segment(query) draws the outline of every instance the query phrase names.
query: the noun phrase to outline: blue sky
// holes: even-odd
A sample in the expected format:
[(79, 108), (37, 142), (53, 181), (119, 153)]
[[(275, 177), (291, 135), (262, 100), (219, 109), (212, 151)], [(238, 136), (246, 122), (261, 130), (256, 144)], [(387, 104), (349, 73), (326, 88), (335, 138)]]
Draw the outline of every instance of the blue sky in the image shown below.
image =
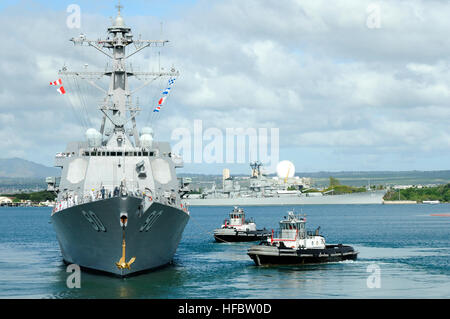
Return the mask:
[[(151, 122), (159, 139), (170, 140), (171, 133), (179, 127), (191, 129), (195, 120), (202, 120), (205, 128), (216, 128), (224, 132), (226, 128), (278, 128), (280, 132), (280, 160), (292, 160), (298, 171), (387, 170), (449, 170), (450, 154), (450, 132), (448, 125), (450, 118), (450, 42), (447, 35), (450, 28), (450, 3), (436, 0), (392, 1), (378, 1), (381, 22), (378, 28), (367, 27), (373, 2), (368, 0), (346, 0), (331, 2), (325, 0), (285, 1), (268, 0), (164, 1), (122, 0), (123, 16), (135, 35), (142, 33), (143, 38), (168, 38), (171, 42), (161, 53), (161, 64), (166, 67), (176, 66), (181, 75), (164, 111), (158, 121)], [(63, 151), (67, 142), (84, 139), (84, 130), (69, 105), (47, 86), (54, 79), (63, 63), (77, 70), (87, 63), (91, 69), (104, 69), (105, 59), (92, 50), (72, 46), (68, 39), (82, 32), (93, 38), (103, 37), (110, 22), (109, 17), (115, 16), (117, 1), (79, 1), (1, 0), (0, 5), (1, 34), (7, 49), (0, 52), (0, 72), (5, 75), (0, 81), (0, 145), (4, 157), (16, 156), (52, 166), (55, 152)], [(248, 164), (203, 164), (187, 164), (184, 172), (219, 173), (223, 167), (230, 166), (234, 172), (248, 172)], [(79, 4), (82, 14), (82, 30), (66, 28), (67, 8), (69, 4)], [(158, 51), (152, 49), (132, 59), (133, 65), (149, 70), (157, 65)], [(96, 106), (99, 97), (92, 94), (86, 116), (95, 128), (99, 123), (100, 115)], [(151, 105), (165, 83), (159, 83), (145, 93), (151, 98), (140, 96), (142, 103)], [(147, 126), (151, 106), (147, 106), (139, 124)], [(160, 23), (165, 27), (160, 35)]]
[[(51, 1), (47, 0), (26, 1), (18, 0), (2, 0), (0, 3), (0, 10), (8, 7), (25, 6), (30, 3), (36, 4), (44, 10), (58, 10), (65, 11), (70, 4), (78, 4), (82, 9), (82, 11), (91, 13), (102, 14), (106, 16), (115, 16), (117, 10), (116, 6), (118, 2), (111, 0), (55, 0)], [(161, 0), (122, 0), (120, 4), (124, 7), (123, 11), (130, 15), (138, 15), (144, 12), (150, 12), (154, 15), (163, 17), (178, 12), (183, 9), (196, 3), (196, 0), (171, 0), (167, 1)]]

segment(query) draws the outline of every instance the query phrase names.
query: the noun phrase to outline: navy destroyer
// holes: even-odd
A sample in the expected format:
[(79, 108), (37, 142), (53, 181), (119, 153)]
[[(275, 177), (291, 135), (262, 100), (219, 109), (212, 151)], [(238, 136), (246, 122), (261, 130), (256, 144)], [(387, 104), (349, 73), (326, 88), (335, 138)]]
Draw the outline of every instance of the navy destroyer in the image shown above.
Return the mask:
[[(62, 169), (60, 178), (47, 178), (48, 189), (57, 192), (57, 202), (51, 214), (51, 218), (64, 261), (86, 268), (121, 276), (125, 276), (159, 267), (171, 263), (189, 218), (189, 212), (179, 197), (181, 192), (175, 170), (183, 165), (181, 158), (172, 153), (169, 143), (154, 141), (152, 127), (143, 127), (139, 132), (135, 119), (142, 109), (131, 99), (135, 91), (161, 78), (173, 80), (179, 75), (176, 70), (161, 72), (135, 72), (126, 61), (131, 56), (146, 48), (164, 46), (167, 40), (148, 40), (134, 39), (130, 28), (126, 26), (118, 5), (118, 15), (107, 30), (108, 35), (105, 40), (88, 40), (84, 34), (70, 40), (75, 44), (92, 47), (111, 59), (105, 72), (70, 72), (65, 66), (59, 73), (64, 82), (71, 77), (79, 77), (105, 93), (105, 97), (99, 108), (103, 115), (100, 130), (89, 128), (86, 132), (86, 140), (69, 143), (65, 151), (56, 155), (55, 166)], [(133, 78), (146, 81), (134, 90), (130, 89), (129, 80)], [(109, 89), (103, 90), (96, 79), (108, 77)], [(64, 89), (58, 89), (61, 94), (66, 93)], [(126, 48), (133, 44), (131, 51)]]
[(263, 241), (258, 245), (251, 246), (248, 250), (248, 254), (254, 261), (256, 265), (279, 264), (299, 264), (320, 263), (347, 260), (356, 260), (358, 252), (354, 250), (351, 246), (339, 244), (330, 245), (325, 243), (325, 238), (319, 234), (320, 227), (313, 231), (307, 231), (305, 226), (306, 224), (306, 216), (296, 215), (293, 211), (289, 211), (287, 218), (280, 221), (280, 229), (276, 232), (272, 230), (272, 233), (266, 241)]

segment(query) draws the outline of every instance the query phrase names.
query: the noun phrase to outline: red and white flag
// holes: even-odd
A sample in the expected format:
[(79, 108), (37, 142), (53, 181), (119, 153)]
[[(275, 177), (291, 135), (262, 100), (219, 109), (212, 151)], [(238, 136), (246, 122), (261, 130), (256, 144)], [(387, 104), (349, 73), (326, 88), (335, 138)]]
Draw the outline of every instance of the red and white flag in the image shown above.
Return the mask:
[(58, 81), (50, 82), (50, 85), (56, 85), (54, 86), (58, 85), (62, 85), (62, 80), (60, 79), (56, 80)]
[(163, 97), (159, 99), (161, 100), (158, 101), (158, 105), (160, 105), (161, 106), (164, 102), (166, 98), (167, 97)]
[(65, 94), (66, 92), (63, 86), (62, 86), (56, 90), (61, 94)]

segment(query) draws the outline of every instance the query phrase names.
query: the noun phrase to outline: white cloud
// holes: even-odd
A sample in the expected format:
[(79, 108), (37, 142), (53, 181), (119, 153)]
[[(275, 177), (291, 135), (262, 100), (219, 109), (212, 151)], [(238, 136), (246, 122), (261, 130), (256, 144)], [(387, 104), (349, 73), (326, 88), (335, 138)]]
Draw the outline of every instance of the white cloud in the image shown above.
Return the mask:
[[(372, 162), (378, 157), (417, 156), (416, 162), (409, 162), (409, 168), (426, 168), (427, 159), (435, 153), (449, 160), (450, 152), (441, 150), (449, 145), (450, 47), (447, 35), (450, 28), (450, 3), (442, 1), (380, 1), (381, 29), (369, 29), (366, 24), (367, 8), (373, 1), (279, 1), (235, 0), (210, 2), (202, 1), (164, 22), (164, 36), (171, 40), (161, 59), (162, 65), (178, 67), (182, 74), (159, 121), (154, 124), (159, 136), (168, 138), (175, 127), (192, 127), (193, 119), (203, 119), (205, 127), (279, 127), (282, 148), (303, 149), (326, 148), (333, 152), (344, 152), (348, 155), (335, 165), (315, 169), (332, 169), (348, 163), (348, 169), (364, 169), (365, 164), (350, 155), (365, 153), (370, 147)], [(67, 39), (77, 34), (65, 26), (66, 12), (45, 11), (34, 14), (11, 9), (1, 11), (3, 41), (10, 47), (1, 51), (0, 71), (4, 75), (0, 81), (0, 122), (5, 126), (2, 131), (14, 132), (14, 143), (3, 144), (6, 154), (19, 153), (42, 162), (63, 148), (68, 139), (83, 137), (83, 130), (73, 112), (47, 84), (63, 63), (80, 69), (87, 62), (90, 68), (104, 69), (104, 59), (91, 48), (72, 48)], [(129, 16), (124, 8), (125, 22), (132, 26), (135, 36), (141, 33), (143, 38), (159, 38), (159, 19), (142, 14), (137, 17)], [(83, 11), (83, 31), (91, 38), (102, 37), (110, 21), (100, 13), (90, 14)], [(154, 50), (132, 58), (133, 66), (156, 68), (158, 50)], [(153, 99), (141, 97), (142, 106), (148, 110), (164, 83), (158, 82), (156, 88), (147, 91)], [(98, 100), (91, 98), (89, 117), (100, 116), (96, 104)], [(144, 113), (139, 121), (143, 126), (154, 116)], [(314, 167), (314, 160), (310, 163), (296, 163), (297, 167)], [(438, 167), (435, 161), (430, 169), (447, 168), (445, 163)], [(424, 152), (423, 157), (416, 150)]]

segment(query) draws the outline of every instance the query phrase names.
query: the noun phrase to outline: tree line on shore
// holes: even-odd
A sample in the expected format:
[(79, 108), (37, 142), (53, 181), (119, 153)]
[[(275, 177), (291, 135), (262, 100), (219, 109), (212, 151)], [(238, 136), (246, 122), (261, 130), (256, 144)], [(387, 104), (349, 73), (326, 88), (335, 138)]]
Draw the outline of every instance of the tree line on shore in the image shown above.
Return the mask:
[(30, 201), (35, 203), (49, 201), (54, 201), (57, 195), (53, 192), (47, 191), (39, 191), (37, 192), (26, 193), (8, 194), (1, 195), (3, 196), (11, 198), (14, 203), (17, 203), (21, 201), (25, 201), (30, 200)]
[[(413, 187), (405, 189), (397, 190), (394, 189), (388, 190), (383, 199), (387, 201), (391, 201), (404, 200), (421, 202), (425, 201), (438, 200), (441, 202), (450, 202), (450, 184), (440, 185), (432, 187)], [(32, 202), (37, 202), (54, 201), (56, 197), (55, 192), (45, 191), (38, 191), (38, 192), (10, 194), (6, 194), (0, 195), (11, 198), (15, 202), (25, 201), (29, 200)], [(336, 179), (330, 176), (330, 182), (329, 187), (320, 192), (329, 192), (331, 191), (335, 194), (342, 194), (360, 192), (366, 192), (366, 187), (356, 187), (343, 185)], [(319, 190), (313, 189), (309, 189), (304, 192), (319, 192)]]
[(365, 192), (367, 191), (366, 187), (357, 187), (345, 185), (342, 185), (338, 179), (333, 177), (329, 177), (329, 185), (326, 189), (320, 190), (314, 188), (310, 189), (304, 191), (304, 193), (317, 192), (328, 193), (332, 193), (336, 195), (343, 194), (357, 193), (361, 192)]
[(390, 190), (386, 193), (383, 199), (387, 201), (391, 201), (404, 200), (420, 202), (427, 201), (431, 201), (450, 202), (450, 183), (448, 184), (431, 187), (421, 187), (423, 188), (415, 187), (411, 187), (406, 189)]

